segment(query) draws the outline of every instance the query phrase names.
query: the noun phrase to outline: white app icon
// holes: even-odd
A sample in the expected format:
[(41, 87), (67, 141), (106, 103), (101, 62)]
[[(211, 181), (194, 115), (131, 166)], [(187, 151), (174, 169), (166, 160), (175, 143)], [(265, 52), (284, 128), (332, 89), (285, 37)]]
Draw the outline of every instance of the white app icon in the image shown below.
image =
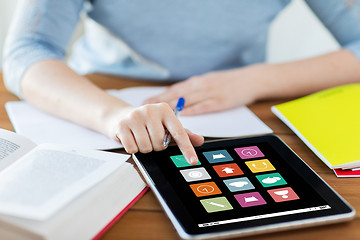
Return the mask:
[(213, 192), (215, 190), (214, 187), (213, 187), (210, 185), (201, 185), (197, 187), (197, 191), (204, 194), (208, 194)]
[(249, 183), (245, 181), (239, 181), (237, 182), (233, 182), (228, 185), (235, 187), (239, 187), (239, 188), (243, 187)]
[(205, 168), (201, 167), (197, 168), (194, 168), (190, 169), (180, 170), (180, 172), (183, 176), (187, 182), (198, 181), (200, 180), (211, 179), (211, 177), (208, 173)]
[(253, 163), (252, 165), (254, 168), (259, 169), (266, 169), (267, 167), (267, 163), (266, 162), (262, 162), (257, 164)]
[(268, 177), (262, 180), (262, 182), (266, 184), (271, 184), (276, 183), (276, 182), (281, 180), (281, 178), (279, 177)]
[(192, 171), (187, 174), (192, 178), (199, 178), (203, 176), (203, 173), (199, 171)]
[(235, 173), (234, 172), (235, 169), (227, 167), (226, 167), (221, 170), (227, 174)]
[(252, 149), (244, 149), (240, 152), (245, 156), (256, 156), (258, 153), (256, 150)]
[(221, 153), (217, 154), (213, 154), (213, 160), (217, 159), (221, 159), (226, 157)]
[(250, 196), (252, 197), (245, 197), (244, 199), (246, 203), (251, 202), (255, 202), (259, 200), (254, 196)]
[(209, 202), (209, 204), (220, 207), (224, 208), (226, 206), (218, 203), (213, 202)]
[(286, 199), (287, 198), (290, 196), (286, 195), (290, 192), (287, 190), (282, 190), (280, 191), (275, 191), (274, 193), (279, 196), (281, 196), (281, 197)]

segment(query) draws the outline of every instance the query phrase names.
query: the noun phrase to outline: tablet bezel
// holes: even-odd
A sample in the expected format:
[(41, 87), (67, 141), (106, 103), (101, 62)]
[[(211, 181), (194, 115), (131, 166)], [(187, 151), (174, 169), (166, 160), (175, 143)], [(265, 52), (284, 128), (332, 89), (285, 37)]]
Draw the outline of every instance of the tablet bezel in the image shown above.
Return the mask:
[[(291, 163), (292, 168), (295, 169), (302, 178), (310, 182), (314, 189), (327, 201), (329, 205), (337, 207), (339, 213), (335, 214), (321, 214), (322, 216), (284, 222), (270, 220), (270, 224), (263, 225), (240, 229), (228, 226), (215, 229), (211, 228), (202, 233), (192, 231), (197, 224), (187, 212), (177, 195), (156, 164), (151, 164), (151, 160), (157, 157), (159, 153), (155, 152), (147, 154), (138, 153), (133, 155), (134, 160), (172, 222), (180, 236), (185, 239), (206, 239), (218, 237), (224, 237), (248, 235), (264, 232), (274, 231), (326, 224), (332, 222), (339, 222), (349, 220), (354, 217), (355, 212), (350, 205), (325, 182), (295, 153), (280, 139), (277, 136), (270, 135), (256, 137), (222, 140), (207, 142), (202, 146), (195, 149), (198, 151), (210, 150), (214, 148), (226, 147), (238, 145), (264, 143), (268, 143), (282, 158)], [(171, 146), (166, 151), (170, 151), (178, 146)]]

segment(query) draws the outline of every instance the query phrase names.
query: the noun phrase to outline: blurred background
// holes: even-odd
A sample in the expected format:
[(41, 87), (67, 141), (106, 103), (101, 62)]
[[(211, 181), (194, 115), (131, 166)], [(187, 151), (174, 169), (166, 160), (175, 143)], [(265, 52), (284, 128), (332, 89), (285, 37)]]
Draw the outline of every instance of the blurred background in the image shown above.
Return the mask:
[(6, 35), (12, 16), (14, 12), (17, 1), (18, 0), (0, 0), (0, 72), (2, 68), (2, 61), (3, 47)]
[[(274, 22), (271, 29), (268, 45), (268, 62), (281, 62), (300, 59), (313, 56), (335, 50), (340, 47), (339, 46), (336, 41), (326, 29), (322, 25), (317, 18), (302, 0), (292, 0), (291, 4), (280, 14)], [(17, 0), (0, 0), (0, 56), (2, 56), (4, 42), (9, 25), (16, 6)], [(75, 36), (81, 35), (81, 25), (75, 34)], [(2, 68), (2, 58), (0, 58), (0, 72)]]

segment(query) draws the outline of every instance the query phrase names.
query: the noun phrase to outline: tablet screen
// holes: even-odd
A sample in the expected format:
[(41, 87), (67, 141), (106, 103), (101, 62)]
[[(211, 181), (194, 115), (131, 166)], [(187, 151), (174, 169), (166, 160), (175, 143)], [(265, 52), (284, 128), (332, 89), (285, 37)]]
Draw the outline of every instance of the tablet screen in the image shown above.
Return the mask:
[(164, 151), (148, 155), (138, 154), (138, 157), (162, 196), (186, 232), (190, 234), (197, 234), (221, 231), (230, 231), (234, 229), (243, 229), (277, 223), (309, 219), (352, 211), (346, 207), (342, 202), (321, 179), (289, 149), (277, 138), (273, 136), (261, 137), (208, 143), (201, 147), (196, 149), (200, 162), (194, 166), (188, 164), (177, 147), (172, 147)]

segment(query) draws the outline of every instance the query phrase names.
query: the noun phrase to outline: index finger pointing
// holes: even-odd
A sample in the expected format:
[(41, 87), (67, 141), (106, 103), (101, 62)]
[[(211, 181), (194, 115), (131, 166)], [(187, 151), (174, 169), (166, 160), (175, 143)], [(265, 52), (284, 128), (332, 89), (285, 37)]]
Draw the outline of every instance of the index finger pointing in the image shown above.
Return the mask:
[(192, 165), (196, 165), (198, 162), (198, 158), (194, 148), (191, 142), (187, 133), (179, 121), (174, 115), (175, 119), (171, 119), (174, 121), (170, 121), (171, 123), (168, 122), (164, 123), (165, 127), (167, 128), (175, 142), (176, 142), (180, 150), (188, 163)]

